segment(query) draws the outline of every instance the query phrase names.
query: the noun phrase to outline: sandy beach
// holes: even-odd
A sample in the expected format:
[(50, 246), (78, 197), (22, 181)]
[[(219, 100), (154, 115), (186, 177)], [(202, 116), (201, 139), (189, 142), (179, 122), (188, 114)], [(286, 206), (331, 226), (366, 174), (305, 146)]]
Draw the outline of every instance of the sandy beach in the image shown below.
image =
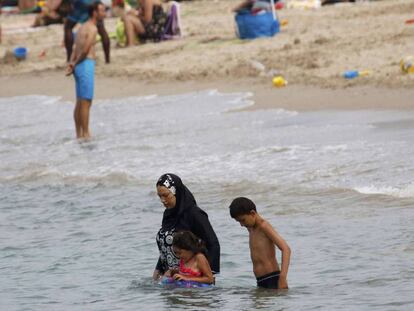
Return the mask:
[[(414, 89), (414, 74), (403, 74), (399, 65), (401, 59), (414, 54), (414, 24), (406, 24), (405, 21), (414, 18), (414, 0), (376, 1), (328, 6), (313, 10), (283, 9), (278, 11), (279, 19), (286, 24), (275, 37), (250, 41), (236, 40), (234, 18), (231, 9), (239, 2), (234, 0), (214, 1), (201, 1), (181, 2), (181, 13), (184, 35), (182, 39), (155, 44), (149, 43), (130, 48), (119, 48), (112, 39), (111, 64), (104, 64), (101, 44), (97, 44), (98, 58), (95, 98), (106, 98), (155, 94), (162, 95), (211, 89), (217, 89), (222, 92), (252, 92), (256, 108), (277, 107), (302, 110), (315, 109), (404, 109), (413, 107)], [(63, 25), (55, 25), (34, 29), (29, 27), (34, 19), (34, 15), (1, 16), (3, 33), (0, 48), (1, 65), (0, 76), (0, 96), (11, 96), (31, 94), (57, 95), (69, 100), (74, 100), (74, 80), (64, 76), (65, 52), (63, 45)], [(25, 46), (29, 50), (27, 60), (18, 62), (7, 55), (15, 46)], [(342, 75), (345, 70), (370, 70), (370, 75), (350, 80), (343, 79)], [(289, 84), (283, 88), (272, 87), (272, 76), (277, 73), (284, 76)], [(107, 18), (106, 25), (109, 33), (114, 32), (117, 18)]]

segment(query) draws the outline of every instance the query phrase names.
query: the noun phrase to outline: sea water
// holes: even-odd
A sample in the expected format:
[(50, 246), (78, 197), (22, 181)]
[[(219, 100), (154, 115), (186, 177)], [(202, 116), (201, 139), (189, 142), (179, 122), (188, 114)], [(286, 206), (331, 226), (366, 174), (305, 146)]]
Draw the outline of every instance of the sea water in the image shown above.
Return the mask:
[[(73, 104), (56, 97), (38, 96), (0, 98), (0, 310), (257, 310), (414, 310), (414, 290), (414, 111), (329, 111), (299, 112), (280, 109), (245, 111), (239, 108), (251, 104), (249, 94), (221, 94), (212, 90), (183, 95), (136, 97), (95, 101), (91, 111), (91, 142), (78, 142), (74, 137)], [(177, 173), (194, 194), (200, 207), (206, 211), (221, 243), (221, 272), (213, 289), (166, 289), (152, 283), (151, 278), (158, 256), (155, 240), (164, 209), (156, 195), (155, 182), (165, 172)], [(290, 245), (292, 254), (288, 277), (290, 290), (279, 292), (256, 289), (249, 253), (247, 231), (229, 217), (228, 206), (236, 196), (249, 196), (257, 205), (259, 213), (269, 220)]]

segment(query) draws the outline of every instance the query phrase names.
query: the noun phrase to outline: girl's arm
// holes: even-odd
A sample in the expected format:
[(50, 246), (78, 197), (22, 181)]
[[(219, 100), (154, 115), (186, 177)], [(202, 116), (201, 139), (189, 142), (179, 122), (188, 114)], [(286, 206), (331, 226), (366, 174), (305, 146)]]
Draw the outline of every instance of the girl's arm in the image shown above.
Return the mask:
[(288, 288), (287, 280), (287, 276), (290, 260), (291, 250), (286, 242), (266, 220), (262, 226), (263, 231), (274, 244), (278, 247), (282, 254), (281, 265), (281, 269), (279, 281), (279, 288)]
[(180, 280), (195, 281), (201, 283), (211, 284), (214, 283), (214, 278), (208, 261), (206, 257), (202, 254), (197, 254), (196, 257), (196, 263), (202, 275), (198, 277), (192, 276), (184, 276), (180, 274), (173, 275), (176, 280)]
[(165, 276), (169, 277), (173, 277), (175, 274), (179, 273), (178, 269), (170, 269), (166, 271), (164, 275)]

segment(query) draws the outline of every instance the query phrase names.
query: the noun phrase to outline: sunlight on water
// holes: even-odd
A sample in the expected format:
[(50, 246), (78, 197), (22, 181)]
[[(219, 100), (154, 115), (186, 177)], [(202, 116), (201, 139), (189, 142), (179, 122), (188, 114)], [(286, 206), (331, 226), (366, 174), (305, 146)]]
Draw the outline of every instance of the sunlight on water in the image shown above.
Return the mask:
[[(414, 199), (414, 113), (405, 111), (331, 111), (301, 112), (281, 110), (239, 111), (240, 107), (251, 104), (249, 94), (220, 94), (214, 91), (164, 97), (152, 96), (99, 101), (92, 107), (91, 118), (92, 141), (79, 144), (75, 139), (71, 104), (54, 97), (36, 96), (0, 98), (0, 251), (1, 271), (0, 293), (1, 309), (10, 310), (136, 309), (167, 310), (175, 308), (185, 310), (257, 310), (303, 310), (320, 308), (329, 310), (372, 309), (412, 309), (413, 273)], [(154, 237), (160, 225), (163, 208), (157, 198), (154, 185), (159, 175), (167, 171), (177, 173), (194, 193), (200, 206), (207, 211), (221, 243), (221, 270), (216, 287), (209, 290), (167, 289), (152, 283), (150, 277), (158, 256)], [(293, 251), (288, 280), (291, 288), (288, 292), (275, 293), (256, 289), (249, 254), (247, 232), (229, 217), (227, 208), (232, 198), (240, 195), (249, 196), (256, 202), (260, 213), (271, 222), (288, 242)]]

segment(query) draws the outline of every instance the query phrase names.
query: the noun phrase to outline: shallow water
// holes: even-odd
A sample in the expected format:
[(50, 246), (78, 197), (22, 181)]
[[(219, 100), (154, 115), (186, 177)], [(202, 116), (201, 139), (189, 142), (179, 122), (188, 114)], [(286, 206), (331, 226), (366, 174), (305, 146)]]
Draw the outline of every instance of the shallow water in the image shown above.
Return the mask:
[[(414, 259), (414, 115), (413, 111), (333, 111), (299, 112), (282, 110), (236, 111), (239, 107), (249, 104), (249, 94), (220, 94), (214, 91), (166, 97), (150, 96), (96, 102), (92, 108), (91, 121), (93, 141), (79, 144), (74, 138), (72, 115), (73, 105), (57, 98), (42, 96), (0, 98), (0, 298), (0, 310), (141, 310), (165, 310), (173, 308), (187, 310), (252, 310), (257, 309), (288, 310), (413, 310), (414, 271), (412, 263)], [(221, 243), (222, 252), (221, 271), (214, 289), (183, 289), (167, 290), (151, 283), (151, 275), (157, 259), (155, 236), (160, 224), (163, 208), (157, 198), (154, 187), (157, 177), (165, 172), (176, 172), (194, 193), (200, 206), (207, 211)], [(241, 195), (251, 197), (256, 203), (261, 214), (270, 221), (294, 250), (288, 277), (290, 291), (278, 293), (256, 289), (249, 256), (247, 232), (229, 217), (227, 207), (233, 198)]]

